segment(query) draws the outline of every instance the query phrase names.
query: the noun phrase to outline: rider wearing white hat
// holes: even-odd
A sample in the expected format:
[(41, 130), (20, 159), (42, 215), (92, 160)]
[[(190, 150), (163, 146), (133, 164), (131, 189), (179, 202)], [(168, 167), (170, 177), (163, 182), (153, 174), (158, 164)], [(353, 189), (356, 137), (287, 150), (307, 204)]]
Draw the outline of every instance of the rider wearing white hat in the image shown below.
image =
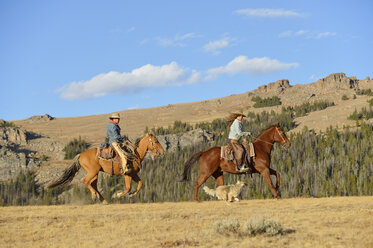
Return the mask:
[(125, 174), (129, 171), (127, 167), (127, 158), (125, 154), (120, 145), (120, 143), (124, 141), (124, 136), (121, 136), (120, 133), (121, 129), (118, 124), (120, 121), (120, 117), (119, 113), (114, 113), (108, 118), (110, 119), (109, 124), (107, 127), (107, 137), (109, 141), (108, 141), (111, 147), (117, 152), (121, 159), (123, 171), (124, 175)]
[(242, 145), (240, 144), (239, 139), (243, 136), (248, 136), (252, 134), (249, 132), (244, 132), (243, 130), (242, 121), (243, 117), (247, 117), (244, 115), (242, 111), (237, 111), (232, 113), (231, 114), (228, 119), (229, 127), (230, 125), (229, 138), (229, 142), (232, 146), (234, 152), (235, 162), (237, 169), (241, 172), (246, 172), (244, 171), (248, 169), (243, 166), (241, 167), (242, 162), (243, 158), (244, 152), (245, 151)]

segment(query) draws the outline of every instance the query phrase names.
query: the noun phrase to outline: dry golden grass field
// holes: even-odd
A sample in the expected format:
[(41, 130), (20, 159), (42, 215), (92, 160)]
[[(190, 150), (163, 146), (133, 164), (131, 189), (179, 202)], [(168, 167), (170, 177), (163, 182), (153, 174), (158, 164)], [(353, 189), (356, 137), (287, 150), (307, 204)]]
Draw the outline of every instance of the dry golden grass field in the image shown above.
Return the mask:
[[(359, 197), (307, 198), (298, 198), (278, 200), (246, 200), (229, 204), (222, 201), (169, 203), (135, 204), (89, 205), (6, 207), (0, 208), (0, 247), (334, 247), (373, 247), (373, 196)], [(281, 224), (285, 232), (281, 235), (270, 236), (266, 235), (246, 236), (232, 235), (228, 236), (217, 233), (213, 223), (235, 218), (242, 224), (255, 217), (273, 220)]]

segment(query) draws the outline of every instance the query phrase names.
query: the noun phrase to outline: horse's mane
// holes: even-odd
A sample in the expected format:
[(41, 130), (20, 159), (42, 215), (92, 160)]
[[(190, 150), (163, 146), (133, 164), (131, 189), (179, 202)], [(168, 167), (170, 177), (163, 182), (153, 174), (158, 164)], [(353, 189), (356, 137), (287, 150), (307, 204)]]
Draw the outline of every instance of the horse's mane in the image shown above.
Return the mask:
[[(144, 137), (140, 137), (136, 139), (135, 144), (138, 148), (140, 142)], [(154, 135), (152, 134), (147, 134), (152, 137)]]
[(137, 138), (135, 142), (135, 146), (138, 147), (141, 140), (141, 138)]
[(259, 135), (257, 135), (255, 139), (253, 140), (255, 140), (265, 133), (267, 131), (270, 129), (275, 127), (277, 125), (275, 124), (270, 126), (266, 128), (265, 128), (260, 131)]
[(260, 132), (261, 134), (270, 129), (276, 126), (276, 124), (275, 124), (273, 125), (272, 125), (266, 128), (263, 128)]

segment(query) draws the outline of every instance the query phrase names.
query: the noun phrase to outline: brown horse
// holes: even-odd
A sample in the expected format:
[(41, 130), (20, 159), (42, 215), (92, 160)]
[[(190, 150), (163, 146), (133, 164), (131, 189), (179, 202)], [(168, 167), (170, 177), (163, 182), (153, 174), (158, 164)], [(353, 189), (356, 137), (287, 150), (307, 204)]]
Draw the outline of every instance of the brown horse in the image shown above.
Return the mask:
[[(274, 197), (278, 199), (281, 197), (275, 191), (279, 189), (280, 183), (280, 174), (275, 170), (270, 168), (271, 157), (271, 153), (274, 143), (276, 142), (280, 144), (285, 148), (289, 148), (291, 144), (279, 124), (278, 124), (263, 131), (253, 143), (255, 151), (255, 156), (253, 160), (253, 164), (251, 173), (260, 173), (270, 188)], [(199, 152), (195, 154), (185, 163), (182, 181), (188, 180), (189, 178), (191, 167), (198, 159), (199, 161), (200, 176), (194, 184), (194, 193), (193, 197), (194, 201), (197, 201), (197, 195), (199, 187), (211, 176), (215, 178), (218, 186), (224, 185), (223, 176), (223, 172), (226, 172), (234, 174), (248, 174), (248, 172), (238, 172), (234, 163), (225, 159), (221, 158), (221, 147), (214, 147), (204, 152)], [(273, 186), (270, 175), (276, 175), (276, 188)]]
[[(63, 174), (56, 180), (47, 185), (47, 188), (51, 188), (62, 185), (65, 185), (70, 182), (82, 166), (87, 173), (82, 181), (91, 192), (93, 200), (98, 199), (102, 202), (107, 203), (97, 189), (97, 180), (99, 171), (102, 171), (112, 175), (121, 175), (120, 170), (121, 164), (114, 162), (112, 166), (111, 161), (104, 160), (97, 157), (97, 148), (91, 148), (75, 157), (71, 166), (65, 170)], [(149, 133), (136, 143), (136, 150), (137, 156), (132, 164), (132, 169), (128, 174), (124, 175), (125, 183), (125, 190), (112, 196), (118, 198), (119, 198), (130, 192), (132, 180), (139, 184), (138, 185), (137, 190), (128, 196), (133, 197), (138, 193), (142, 186), (142, 182), (138, 174), (141, 168), (141, 163), (145, 156), (148, 150), (153, 152), (155, 157), (164, 153), (163, 148), (154, 135)]]

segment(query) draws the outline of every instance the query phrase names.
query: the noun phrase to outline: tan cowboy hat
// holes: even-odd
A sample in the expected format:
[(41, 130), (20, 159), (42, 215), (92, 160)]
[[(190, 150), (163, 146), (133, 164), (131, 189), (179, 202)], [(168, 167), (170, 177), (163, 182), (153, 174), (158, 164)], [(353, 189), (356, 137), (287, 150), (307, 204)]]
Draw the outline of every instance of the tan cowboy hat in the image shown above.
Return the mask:
[(120, 117), (119, 113), (115, 113), (111, 114), (112, 115), (108, 118), (111, 119), (120, 119)]
[(234, 115), (246, 117), (246, 115), (244, 115), (242, 110), (238, 110), (233, 112), (230, 114), (234, 114)]

